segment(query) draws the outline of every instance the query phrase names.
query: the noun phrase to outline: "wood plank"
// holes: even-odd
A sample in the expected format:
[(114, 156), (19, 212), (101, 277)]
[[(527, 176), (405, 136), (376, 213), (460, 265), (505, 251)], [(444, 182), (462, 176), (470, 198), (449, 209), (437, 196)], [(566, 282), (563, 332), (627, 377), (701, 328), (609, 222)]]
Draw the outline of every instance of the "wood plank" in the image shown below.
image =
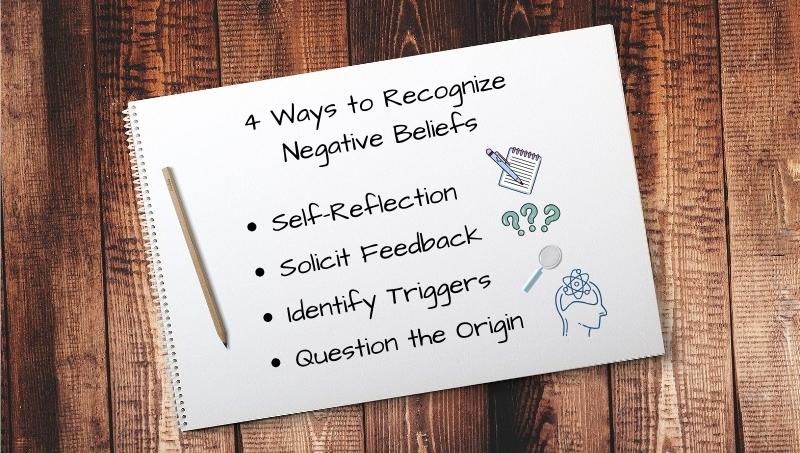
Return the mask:
[[(469, 387), (369, 403), (365, 404), (365, 446), (368, 451), (395, 452), (426, 451), (431, 452), (486, 452), (489, 447), (488, 406), (486, 386)], [(476, 18), (473, 4), (456, 0), (351, 0), (350, 5), (350, 26), (351, 62), (357, 64), (461, 47), (475, 44), (475, 28)]]
[(478, 31), (479, 43), (495, 42), (569, 30), (591, 26), (593, 22), (593, 5), (591, 0), (486, 0), (477, 2), (478, 8)]
[[(608, 367), (602, 366), (495, 383), (490, 386), (492, 441), (494, 451), (609, 451), (610, 445)], [(478, 2), (478, 32), (481, 42), (494, 42), (591, 26), (593, 22), (591, 1), (583, 0), (553, 1), (493, 0)]]
[(109, 420), (99, 198), (95, 133), (95, 103), (93, 78), (92, 15), (87, 3), (28, 1), (2, 4), (2, 119), (4, 188), (2, 195), (5, 275), (10, 354), (8, 358), (10, 395), (14, 412), (11, 422), (12, 449), (27, 451), (104, 451), (109, 449)]
[(97, 0), (95, 4), (98, 112), (105, 263), (112, 407), (114, 421), (113, 444), (115, 451), (195, 450), (233, 451), (235, 447), (234, 429), (230, 426), (181, 434), (178, 428), (171, 383), (165, 368), (165, 355), (155, 302), (150, 293), (144, 242), (137, 213), (137, 207), (121, 112), (131, 100), (213, 87), (219, 84), (215, 20), (212, 1), (186, 2), (175, 0), (156, 2), (142, 2), (131, 0)]
[(800, 2), (783, 0), (764, 4), (723, 0), (719, 4), (721, 44), (723, 109), (729, 217), (735, 364), (741, 427), (741, 445), (747, 451), (800, 451), (800, 298), (800, 82)]
[(479, 385), (366, 403), (364, 408), (365, 430), (365, 446), (367, 452), (486, 452), (489, 448), (489, 418), (486, 385)]
[(666, 348), (665, 357), (612, 365), (613, 430), (616, 449), (625, 451), (668, 450), (732, 451), (735, 447), (726, 234), (716, 16), (714, 4), (699, 0), (663, 2), (632, 0), (598, 0), (596, 24), (614, 23), (618, 38), (618, 46), (643, 205)]
[(476, 12), (473, 4), (466, 2), (454, 0), (350, 0), (349, 21), (351, 64), (357, 64), (378, 61), (474, 45), (476, 41)]
[[(11, 419), (11, 409), (9, 397), (8, 346), (7, 304), (4, 280), (3, 267), (0, 263), (0, 299), (2, 302), (2, 306), (0, 310), (0, 340), (2, 343), (0, 349), (0, 451), (11, 451), (10, 429)], [(3, 234), (2, 210), (0, 210), (0, 244), (3, 248), (0, 258), (0, 262), (4, 262), (5, 246), (3, 242)], [(0, 168), (3, 168), (2, 163), (2, 134), (0, 134)], [(0, 195), (2, 192), (2, 174), (0, 174)], [(4, 88), (0, 85), (0, 99)]]
[[(316, 2), (311, 0), (246, 3), (229, 0), (219, 0), (220, 49), (223, 84), (232, 84), (344, 66), (348, 64), (346, 2)], [(360, 405), (356, 405), (292, 415), (241, 424), (239, 439), (242, 451), (337, 452), (363, 450), (362, 409)]]
[(498, 452), (585, 451), (610, 451), (608, 366), (599, 366), (494, 383), (490, 387), (492, 410), (492, 450)]
[[(3, 240), (3, 222), (2, 209), (0, 209), (0, 247), (2, 247), (2, 252), (0, 255), (0, 300), (2, 300), (2, 309), (0, 309), (0, 340), (2, 343), (0, 346), (0, 451), (11, 451), (11, 446), (10, 435), (11, 409), (9, 397), (8, 348), (8, 339), (7, 304), (4, 280), (3, 265), (5, 261), (5, 244)], [(3, 157), (2, 152), (4, 134), (0, 133), (0, 169), (4, 168), (2, 164)], [(0, 100), (5, 90), (5, 84), (0, 84)], [(2, 194), (2, 174), (0, 171), (0, 194)], [(2, 117), (2, 124), (5, 125), (5, 117)]]
[(299, 453), (310, 452), (336, 453), (341, 452), (363, 452), (363, 429), (361, 405), (350, 405), (331, 409), (314, 411), (244, 423), (240, 424), (240, 434), (239, 441), (242, 452), (295, 452)]
[(348, 52), (346, 3), (342, 1), (328, 2), (275, 0), (262, 2), (237, 2), (230, 0), (219, 0), (220, 49), (223, 86), (345, 66), (348, 64)]
[[(2, 301), (2, 306), (0, 309), (0, 340), (2, 343), (0, 346), (0, 451), (11, 451), (11, 438), (10, 434), (11, 414), (9, 387), (8, 358), (9, 353), (8, 344), (7, 302), (5, 288), (3, 266), (5, 259), (5, 244), (3, 240), (3, 213), (1, 208), (0, 210), (0, 255), (0, 301)], [(4, 168), (2, 164), (3, 156), (2, 151), (4, 134), (0, 132), (0, 169)], [(0, 84), (0, 100), (5, 90), (4, 84)], [(0, 197), (2, 193), (2, 172), (0, 172)], [(1, 119), (0, 129), (5, 123), (5, 116)], [(3, 102), (3, 110), (5, 105)]]

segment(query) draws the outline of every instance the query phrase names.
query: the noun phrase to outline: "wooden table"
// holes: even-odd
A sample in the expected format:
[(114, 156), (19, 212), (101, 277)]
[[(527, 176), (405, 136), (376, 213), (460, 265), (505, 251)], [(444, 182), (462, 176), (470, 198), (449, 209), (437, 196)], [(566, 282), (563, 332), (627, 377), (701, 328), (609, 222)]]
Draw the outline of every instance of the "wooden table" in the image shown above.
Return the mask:
[[(275, 451), (503, 452), (552, 450), (699, 451), (800, 451), (800, 1), (784, 0), (755, 5), (736, 1), (670, 0), (461, 1), (457, 0), (243, 1), (6, 1), (2, 2), (3, 337), (2, 446), (4, 451), (178, 450)], [(667, 353), (662, 357), (314, 412), (181, 434), (177, 429), (170, 394), (162, 372), (161, 345), (148, 288), (146, 265), (120, 111), (132, 100), (606, 23), (615, 25)]]

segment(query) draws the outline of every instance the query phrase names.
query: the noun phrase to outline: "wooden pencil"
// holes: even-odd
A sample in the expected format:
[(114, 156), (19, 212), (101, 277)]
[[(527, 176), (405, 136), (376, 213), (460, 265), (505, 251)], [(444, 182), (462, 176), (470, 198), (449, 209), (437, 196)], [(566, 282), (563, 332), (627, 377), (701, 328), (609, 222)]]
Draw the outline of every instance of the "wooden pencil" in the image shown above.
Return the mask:
[(197, 275), (216, 331), (224, 346), (227, 348), (227, 335), (214, 297), (197, 248), (191, 231), (189, 223), (184, 211), (183, 206), (172, 172), (171, 167), (166, 167), (161, 170), (165, 180), (189, 251)]

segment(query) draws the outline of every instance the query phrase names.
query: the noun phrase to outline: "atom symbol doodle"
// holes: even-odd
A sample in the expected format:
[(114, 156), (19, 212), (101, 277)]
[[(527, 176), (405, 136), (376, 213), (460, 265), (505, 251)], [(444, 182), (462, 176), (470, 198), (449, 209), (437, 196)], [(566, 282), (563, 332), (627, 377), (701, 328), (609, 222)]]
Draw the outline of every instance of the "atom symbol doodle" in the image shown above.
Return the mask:
[(580, 299), (585, 295), (591, 294), (591, 287), (589, 284), (589, 274), (581, 272), (581, 269), (574, 269), (569, 276), (563, 277), (562, 281), (564, 285), (564, 294)]

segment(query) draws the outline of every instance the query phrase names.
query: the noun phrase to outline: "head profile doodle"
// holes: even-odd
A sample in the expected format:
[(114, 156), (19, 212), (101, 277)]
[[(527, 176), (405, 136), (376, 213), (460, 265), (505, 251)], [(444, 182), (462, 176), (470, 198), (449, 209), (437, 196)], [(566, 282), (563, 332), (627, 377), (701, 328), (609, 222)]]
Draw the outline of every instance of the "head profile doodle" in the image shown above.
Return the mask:
[(581, 269), (573, 269), (569, 275), (562, 278), (562, 285), (555, 294), (555, 301), (556, 309), (562, 321), (562, 336), (568, 336), (570, 332), (570, 327), (583, 327), (587, 329), (588, 336), (591, 336), (592, 331), (601, 327), (602, 318), (607, 315), (607, 310), (603, 304), (601, 292), (595, 283), (591, 281), (588, 273), (584, 273)]

